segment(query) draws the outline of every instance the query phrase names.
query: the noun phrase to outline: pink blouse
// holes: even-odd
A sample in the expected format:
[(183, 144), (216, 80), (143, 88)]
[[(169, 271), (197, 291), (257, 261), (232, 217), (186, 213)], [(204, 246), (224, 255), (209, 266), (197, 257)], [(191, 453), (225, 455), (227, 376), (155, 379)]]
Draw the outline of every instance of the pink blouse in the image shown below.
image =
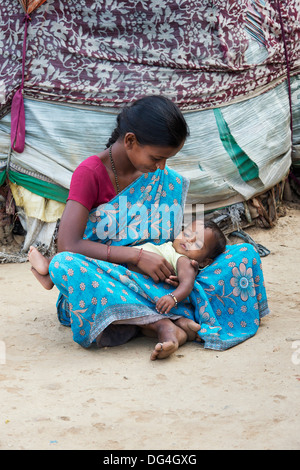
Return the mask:
[(116, 193), (105, 166), (104, 165), (98, 156), (94, 155), (84, 160), (75, 170), (72, 176), (68, 199), (76, 201), (80, 203), (90, 211), (92, 209), (104, 203), (108, 202), (116, 196)]

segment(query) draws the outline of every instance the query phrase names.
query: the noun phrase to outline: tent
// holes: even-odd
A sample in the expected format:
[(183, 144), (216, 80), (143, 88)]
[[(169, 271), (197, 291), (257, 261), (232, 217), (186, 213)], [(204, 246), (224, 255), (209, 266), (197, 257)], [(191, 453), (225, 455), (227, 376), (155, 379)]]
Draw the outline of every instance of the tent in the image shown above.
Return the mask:
[[(9, 184), (19, 217), (27, 232), (23, 250), (28, 249), (29, 244), (43, 242), (47, 247), (51, 245), (57, 221), (61, 216), (74, 169), (82, 160), (104, 148), (115, 123), (116, 115), (123, 106), (146, 94), (163, 94), (176, 102), (185, 114), (191, 135), (180, 153), (167, 163), (191, 180), (187, 203), (204, 204), (207, 212), (242, 207), (247, 220), (251, 222), (254, 213), (264, 211), (257, 196), (270, 191), (273, 200), (282, 193), (283, 184), (292, 168), (300, 168), (300, 0), (232, 0), (213, 2), (209, 0), (67, 0), (22, 1), (2, 0), (0, 11), (0, 185)], [(25, 129), (22, 128), (22, 105), (24, 99)], [(14, 98), (19, 114), (11, 107)], [(21, 147), (15, 145), (17, 131)], [(252, 210), (245, 209), (249, 201)]]

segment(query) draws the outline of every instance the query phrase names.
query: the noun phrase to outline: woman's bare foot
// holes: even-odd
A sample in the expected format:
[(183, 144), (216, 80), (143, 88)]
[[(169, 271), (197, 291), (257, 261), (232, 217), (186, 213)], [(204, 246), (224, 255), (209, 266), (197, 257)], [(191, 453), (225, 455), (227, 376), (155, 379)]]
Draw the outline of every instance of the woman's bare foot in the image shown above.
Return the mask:
[(28, 259), (31, 264), (36, 271), (40, 274), (43, 275), (48, 275), (49, 273), (49, 269), (50, 259), (43, 256), (35, 247), (31, 246), (28, 253)]
[(34, 267), (31, 267), (31, 270), (34, 275), (36, 278), (42, 285), (45, 289), (50, 290), (53, 288), (54, 284), (51, 279), (49, 274), (43, 275), (38, 272)]
[(157, 343), (150, 357), (151, 360), (153, 361), (157, 359), (163, 359), (168, 357), (175, 352), (178, 348), (178, 343), (171, 341), (166, 341), (161, 343), (161, 342)]
[(189, 319), (184, 317), (182, 317), (177, 320), (174, 323), (183, 330), (184, 330), (187, 335), (187, 339), (188, 341), (192, 341), (196, 340), (197, 336), (197, 332), (201, 329), (201, 326), (192, 320)]
[(150, 324), (143, 328), (143, 333), (148, 336), (153, 336), (153, 332), (159, 341), (156, 345), (150, 357), (151, 360), (162, 359), (169, 357), (172, 354), (182, 345), (187, 341), (187, 336), (186, 332), (177, 326), (169, 319), (163, 319), (151, 324)]

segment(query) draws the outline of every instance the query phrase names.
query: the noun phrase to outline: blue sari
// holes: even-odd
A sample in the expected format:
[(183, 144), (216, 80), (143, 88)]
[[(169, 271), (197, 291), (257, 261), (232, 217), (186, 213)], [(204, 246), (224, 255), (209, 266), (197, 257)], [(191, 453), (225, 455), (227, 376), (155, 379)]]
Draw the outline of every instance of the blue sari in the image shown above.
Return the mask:
[[(97, 343), (101, 345), (122, 344), (135, 334), (135, 330), (126, 329), (126, 324), (144, 325), (165, 317), (183, 316), (192, 319), (201, 325), (198, 335), (206, 348), (223, 350), (238, 344), (254, 335), (259, 327), (260, 319), (269, 312), (260, 258), (253, 245), (241, 244), (227, 247), (226, 252), (216, 258), (213, 264), (200, 271), (196, 278), (194, 288), (189, 297), (175, 307), (166, 315), (159, 315), (155, 308), (156, 300), (175, 289), (164, 282), (156, 283), (148, 276), (131, 271), (125, 266), (90, 258), (83, 255), (69, 252), (58, 253), (51, 261), (49, 270), (52, 280), (60, 291), (57, 303), (58, 318), (62, 324), (71, 327), (74, 341), (85, 347), (89, 347), (105, 334), (114, 336), (114, 328), (121, 332), (125, 329), (124, 336), (118, 337), (115, 342)], [(84, 238), (109, 245), (135, 246), (140, 247), (144, 241), (160, 244), (173, 239), (180, 232), (183, 217), (184, 205), (189, 184), (187, 180), (170, 168), (143, 175), (111, 201), (90, 212)]]

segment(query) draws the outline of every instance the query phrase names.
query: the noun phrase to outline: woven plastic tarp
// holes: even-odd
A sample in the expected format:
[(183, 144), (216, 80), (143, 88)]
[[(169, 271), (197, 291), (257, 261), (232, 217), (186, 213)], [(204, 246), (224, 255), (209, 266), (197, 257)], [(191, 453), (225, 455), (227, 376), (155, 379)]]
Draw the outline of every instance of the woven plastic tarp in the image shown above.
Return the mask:
[[(202, 111), (184, 113), (191, 133), (180, 153), (168, 161), (169, 165), (191, 180), (187, 202), (224, 205), (232, 199), (244, 200), (271, 187), (278, 182), (288, 173), (291, 162), (291, 142), (290, 121), (287, 90), (284, 83), (257, 97), (225, 107)], [(49, 197), (49, 185), (55, 185), (50, 197), (61, 202), (66, 197), (73, 171), (82, 160), (104, 149), (115, 124), (116, 115), (90, 107), (84, 109), (57, 104), (41, 102), (27, 99), (25, 103), (27, 129), (26, 140), (27, 144), (23, 153), (12, 152), (10, 158), (10, 173), (15, 182), (38, 194)], [(6, 115), (0, 122), (0, 146), (3, 150), (2, 155), (9, 149), (10, 116)], [(34, 184), (35, 177), (38, 184)]]

